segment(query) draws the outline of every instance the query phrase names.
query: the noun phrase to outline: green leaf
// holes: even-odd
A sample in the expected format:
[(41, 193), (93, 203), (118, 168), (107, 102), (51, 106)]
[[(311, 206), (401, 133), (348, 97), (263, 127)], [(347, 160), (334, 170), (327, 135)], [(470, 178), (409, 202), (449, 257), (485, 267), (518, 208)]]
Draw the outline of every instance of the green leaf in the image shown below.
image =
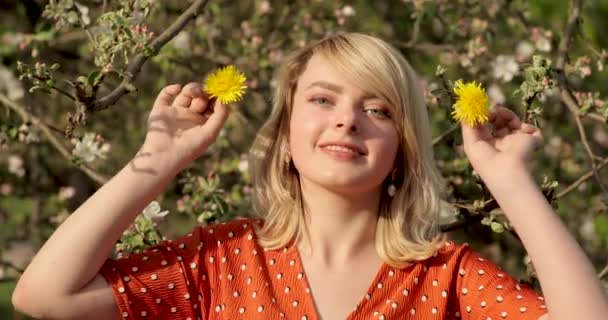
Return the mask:
[(501, 223), (493, 221), (494, 222), (491, 222), (490, 226), (493, 232), (498, 233), (503, 233), (505, 230), (504, 226)]

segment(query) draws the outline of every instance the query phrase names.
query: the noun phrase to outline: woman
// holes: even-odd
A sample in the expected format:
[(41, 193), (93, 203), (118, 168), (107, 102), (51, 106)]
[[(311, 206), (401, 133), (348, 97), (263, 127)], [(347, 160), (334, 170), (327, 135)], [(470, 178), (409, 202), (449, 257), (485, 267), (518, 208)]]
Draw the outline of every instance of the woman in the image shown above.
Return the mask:
[(433, 162), (428, 118), (415, 74), (397, 50), (377, 38), (359, 34), (337, 34), (291, 53), (280, 69), (272, 114), (258, 135), (252, 149), (256, 210), (261, 219), (247, 219), (195, 229), (192, 233), (117, 261), (106, 258), (118, 238), (142, 209), (164, 189), (173, 177), (211, 146), (229, 114), (227, 106), (209, 100), (196, 83), (164, 87), (151, 110), (145, 142), (133, 160), (66, 220), (38, 253), (22, 277), (13, 296), (15, 307), (32, 316), (59, 319), (377, 319), (549, 319), (602, 319), (608, 312), (608, 304), (589, 261), (539, 192), (526, 167), (527, 157), (542, 138), (538, 129), (519, 120), (512, 112), (499, 107), (489, 118), (497, 133), (493, 136), (488, 126), (462, 127), (466, 154), (517, 230), (537, 270), (545, 298), (517, 282), (466, 246), (443, 241), (437, 227), (440, 178)]

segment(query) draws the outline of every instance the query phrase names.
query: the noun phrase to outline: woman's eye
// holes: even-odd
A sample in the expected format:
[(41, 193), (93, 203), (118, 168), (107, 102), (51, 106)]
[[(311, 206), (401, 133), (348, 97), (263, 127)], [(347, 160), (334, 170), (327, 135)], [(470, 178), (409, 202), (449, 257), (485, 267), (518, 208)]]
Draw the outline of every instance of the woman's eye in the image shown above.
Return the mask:
[(312, 102), (319, 105), (326, 105), (331, 103), (332, 102), (328, 99), (323, 97), (317, 97), (319, 98), (315, 98), (311, 99)]
[(383, 109), (375, 108), (368, 108), (370, 109), (365, 109), (365, 111), (372, 114), (372, 115), (384, 118), (390, 118), (390, 113), (387, 111)]

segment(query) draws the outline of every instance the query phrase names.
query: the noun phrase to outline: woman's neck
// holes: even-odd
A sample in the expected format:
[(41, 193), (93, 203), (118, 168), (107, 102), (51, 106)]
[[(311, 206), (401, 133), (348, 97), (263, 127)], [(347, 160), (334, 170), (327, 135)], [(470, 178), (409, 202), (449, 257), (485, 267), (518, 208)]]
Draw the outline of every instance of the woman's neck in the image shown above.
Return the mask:
[(380, 194), (379, 190), (360, 194), (351, 194), (347, 195), (333, 192), (311, 182), (302, 181), (302, 195), (309, 234), (308, 241), (304, 240), (297, 245), (302, 255), (327, 268), (339, 267), (363, 255), (368, 255), (375, 251), (375, 235)]

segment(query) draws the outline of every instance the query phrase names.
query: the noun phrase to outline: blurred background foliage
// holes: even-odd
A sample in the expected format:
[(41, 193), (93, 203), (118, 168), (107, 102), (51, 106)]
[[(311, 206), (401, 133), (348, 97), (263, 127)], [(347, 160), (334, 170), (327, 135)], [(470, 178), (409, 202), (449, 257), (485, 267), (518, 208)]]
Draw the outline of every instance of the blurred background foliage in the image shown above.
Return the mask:
[[(335, 1), (319, 0), (220, 0), (198, 1), (110, 0), (72, 1), (5, 0), (0, 2), (0, 227), (0, 319), (22, 318), (11, 310), (10, 296), (14, 283), (35, 252), (65, 218), (132, 157), (144, 138), (147, 113), (157, 92), (168, 83), (202, 81), (208, 73), (223, 65), (234, 64), (248, 76), (248, 95), (239, 102), (220, 137), (210, 150), (177, 178), (171, 188), (147, 208), (117, 245), (117, 254), (137, 250), (163, 239), (186, 233), (199, 224), (213, 223), (250, 212), (250, 181), (246, 154), (254, 136), (270, 111), (274, 69), (288, 51), (335, 31), (357, 31), (379, 36), (399, 48), (418, 71), (425, 90), (435, 141), (436, 159), (448, 185), (443, 222), (444, 229), (457, 241), (466, 241), (517, 277), (533, 281), (533, 270), (527, 262), (524, 249), (481, 182), (474, 175), (462, 151), (460, 135), (449, 116), (451, 83), (458, 79), (479, 81), (486, 87), (493, 103), (506, 105), (542, 128), (546, 144), (533, 158), (534, 175), (563, 220), (591, 258), (602, 278), (606, 278), (608, 258), (608, 168), (608, 94), (606, 70), (608, 40), (601, 32), (608, 29), (608, 1), (433, 0)], [(116, 87), (124, 88), (114, 101), (104, 100)], [(198, 15), (180, 16), (193, 6), (199, 6)]]

